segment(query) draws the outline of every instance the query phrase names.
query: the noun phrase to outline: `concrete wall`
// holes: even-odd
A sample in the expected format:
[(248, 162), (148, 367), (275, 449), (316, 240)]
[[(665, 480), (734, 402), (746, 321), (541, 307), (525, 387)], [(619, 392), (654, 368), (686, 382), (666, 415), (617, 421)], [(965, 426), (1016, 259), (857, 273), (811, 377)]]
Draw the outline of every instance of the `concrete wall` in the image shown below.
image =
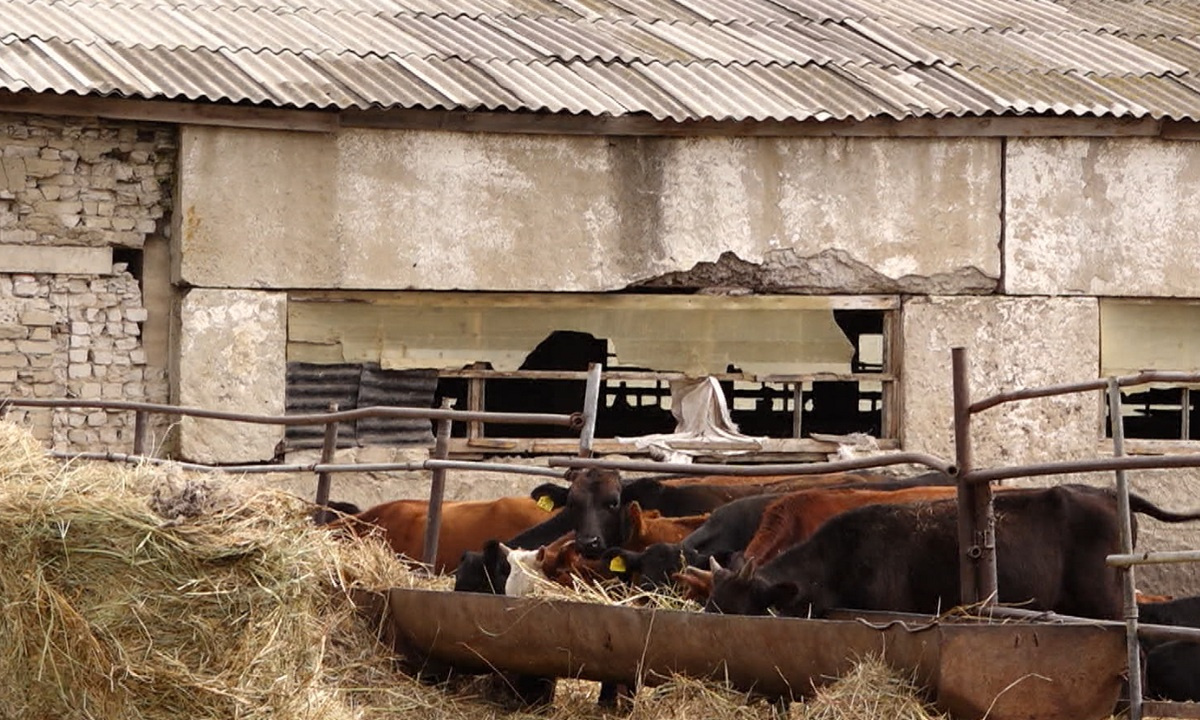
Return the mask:
[[(977, 399), (1007, 390), (1095, 378), (1099, 361), (1099, 324), (1097, 300), (1088, 298), (926, 297), (906, 300), (903, 309), (904, 354), (902, 368), (904, 445), (908, 449), (923, 451), (949, 458), (954, 458), (951, 347), (967, 347), (972, 398)], [(977, 468), (1094, 456), (1098, 442), (1099, 407), (1094, 396), (1076, 395), (1026, 401), (980, 413), (972, 423), (974, 460)]]
[[(286, 370), (286, 297), (281, 293), (235, 290), (192, 289), (182, 298), (177, 366), (178, 372), (173, 380), (173, 395), (182, 406), (257, 415), (284, 415)], [(240, 423), (184, 417), (180, 423), (180, 455), (190, 460), (208, 463), (237, 463), (272, 459), (285, 432), (282, 425)]]
[(1200, 187), (1200, 143), (1138, 138), (1071, 138), (1063, 139), (1011, 139), (1007, 145), (1007, 165), (1005, 255), (1005, 291), (1014, 294), (1185, 297), (1200, 297), (1200, 205), (1195, 199)]
[[(202, 287), (429, 289), (607, 291), (694, 269), (730, 253), (753, 267), (740, 267), (735, 281), (755, 287), (861, 292), (898, 291), (984, 292), (994, 290), (999, 273), (1000, 141), (994, 139), (684, 138), (569, 137), (356, 130), (327, 135), (189, 127), (182, 129), (178, 280)], [(719, 276), (703, 284), (722, 284)]]

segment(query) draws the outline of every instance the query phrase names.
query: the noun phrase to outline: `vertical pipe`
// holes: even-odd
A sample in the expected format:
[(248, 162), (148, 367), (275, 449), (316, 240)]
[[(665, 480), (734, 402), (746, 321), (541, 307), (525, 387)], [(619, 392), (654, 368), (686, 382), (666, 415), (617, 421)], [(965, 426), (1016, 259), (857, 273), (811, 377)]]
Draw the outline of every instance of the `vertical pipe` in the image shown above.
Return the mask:
[(1181, 439), (1186, 440), (1190, 438), (1190, 413), (1191, 407), (1190, 388), (1184, 387), (1182, 390), (1182, 410), (1183, 412), (1181, 422)]
[(593, 446), (598, 413), (602, 366), (598, 363), (591, 363), (589, 366), (584, 399), (584, 425), (581, 431), (579, 457), (591, 457), (593, 453)]
[[(435, 564), (442, 517), (442, 509), (447, 469), (439, 467), (432, 470), (432, 478), (424, 538), (422, 562), (429, 566), (436, 572)], [(433, 457), (442, 460), (448, 459), (452, 420), (447, 418), (438, 421)], [(450, 409), (454, 403), (454, 399), (443, 397), (441, 409)]]
[[(1137, 636), (1138, 609), (1136, 601), (1134, 565), (1121, 568), (1123, 584), (1124, 604), (1124, 617), (1126, 624), (1128, 683), (1129, 689), (1129, 720), (1140, 720), (1142, 715), (1142, 682), (1140, 660), (1140, 648)], [(1132, 524), (1130, 510), (1129, 489), (1125, 471), (1119, 469), (1115, 471), (1121, 547), (1121, 553), (1128, 555), (1133, 553)], [(1112, 432), (1114, 458), (1125, 456), (1123, 418), (1119, 385), (1115, 377), (1109, 377), (1107, 390), (1110, 421)]]
[(134, 455), (141, 456), (145, 454), (145, 448), (146, 442), (148, 413), (144, 410), (137, 410), (135, 416), (133, 450)]
[[(331, 513), (327, 508), (330, 494), (331, 474), (327, 472), (319, 472), (315, 502), (319, 506), (317, 520), (318, 524), (322, 524), (331, 520)], [(326, 422), (321, 458), (321, 463), (327, 464), (332, 462), (337, 445), (338, 425), (336, 421)], [(338, 408), (338, 403), (330, 403), (329, 408), (330, 413), (336, 412)]]
[(970, 420), (970, 401), (965, 348), (956, 347), (952, 349), (953, 412), (956, 464), (959, 472), (957, 482), (958, 527), (960, 582), (960, 603), (973, 604), (979, 601), (977, 579), (977, 564), (972, 556), (976, 532), (976, 525), (974, 512), (976, 489), (966, 478), (971, 469)]
[(802, 438), (803, 422), (802, 424), (803, 402), (803, 389), (804, 383), (802, 381), (794, 383), (793, 392), (793, 438)]

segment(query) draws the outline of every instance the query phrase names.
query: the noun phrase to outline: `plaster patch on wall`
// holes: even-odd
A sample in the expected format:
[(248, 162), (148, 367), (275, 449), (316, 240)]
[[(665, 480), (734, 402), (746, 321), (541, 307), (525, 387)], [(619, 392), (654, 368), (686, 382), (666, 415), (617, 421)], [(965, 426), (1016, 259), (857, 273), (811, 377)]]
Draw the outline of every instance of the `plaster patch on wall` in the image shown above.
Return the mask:
[(691, 270), (669, 273), (634, 284), (634, 287), (673, 288), (741, 288), (750, 292), (835, 293), (898, 293), (951, 295), (960, 294), (980, 295), (997, 293), (999, 280), (974, 267), (963, 267), (951, 272), (926, 276), (910, 274), (895, 278), (880, 273), (843, 250), (828, 249), (806, 257), (791, 248), (766, 252), (761, 264), (740, 259), (734, 252), (723, 252), (716, 261), (696, 263)]

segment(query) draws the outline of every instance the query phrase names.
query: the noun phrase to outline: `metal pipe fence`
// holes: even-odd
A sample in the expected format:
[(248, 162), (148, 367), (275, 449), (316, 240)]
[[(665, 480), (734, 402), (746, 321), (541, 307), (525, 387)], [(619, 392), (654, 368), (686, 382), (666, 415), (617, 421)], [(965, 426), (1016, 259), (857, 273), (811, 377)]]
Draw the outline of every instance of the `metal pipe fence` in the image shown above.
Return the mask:
[[(953, 348), (956, 457), (959, 467), (960, 563), (963, 581), (963, 602), (981, 600), (987, 609), (1019, 618), (1042, 614), (994, 606), (997, 599), (993, 505), (990, 490), (993, 481), (1015, 478), (1104, 471), (1114, 471), (1123, 552), (1106, 557), (1107, 564), (1122, 570), (1123, 614), (1128, 646), (1129, 720), (1141, 720), (1143, 708), (1139, 637), (1200, 639), (1200, 630), (1139, 625), (1133, 567), (1139, 564), (1200, 561), (1200, 551), (1133, 553), (1129, 492), (1125, 470), (1200, 467), (1200, 454), (1133, 457), (1125, 456), (1123, 411), (1119, 388), (1158, 382), (1175, 384), (1200, 383), (1200, 373), (1147, 370), (1135, 374), (1002, 392), (971, 403), (967, 383), (967, 356), (965, 348)], [(1042, 463), (976, 470), (970, 464), (971, 416), (1006, 403), (1097, 390), (1106, 390), (1114, 447), (1114, 457)], [(987, 488), (986, 501), (981, 501), (978, 490)]]

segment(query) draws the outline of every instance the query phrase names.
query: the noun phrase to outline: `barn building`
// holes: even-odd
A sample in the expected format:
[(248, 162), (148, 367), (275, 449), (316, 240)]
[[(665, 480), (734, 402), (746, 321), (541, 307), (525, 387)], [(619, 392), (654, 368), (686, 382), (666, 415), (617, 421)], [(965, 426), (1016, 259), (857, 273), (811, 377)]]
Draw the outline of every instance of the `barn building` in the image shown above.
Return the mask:
[[(672, 431), (671, 384), (684, 377), (715, 376), (743, 433), (761, 438), (753, 459), (822, 458), (832, 447), (822, 434), (869, 433), (883, 446), (953, 456), (950, 348), (967, 346), (976, 395), (1152, 368), (1200, 371), (1200, 10), (1173, 0), (1005, 0), (971, 3), (921, 0), (181, 0), (167, 5), (136, 0), (2, 0), (0, 47), (0, 397), (131, 399), (264, 414), (396, 404), (565, 412), (581, 407), (583, 372), (592, 361), (605, 366), (598, 448), (605, 453), (644, 454), (634, 437)], [(995, 409), (977, 421), (976, 464), (983, 467), (1110, 454), (1107, 412), (1098, 395), (1075, 395)], [(321, 432), (183, 419), (153, 427), (157, 453), (207, 463), (269, 462), (312, 450)], [(1131, 453), (1194, 452), (1200, 439), (1200, 413), (1188, 387), (1130, 388), (1126, 425)], [(58, 450), (129, 449), (130, 413), (14, 408), (9, 414)], [(537, 458), (574, 447), (555, 429), (473, 425), (455, 428), (456, 455)], [(345, 455), (377, 460), (423, 453), (431, 438), (428, 422), (364, 421), (341, 428)], [(1200, 506), (1194, 470), (1135, 472), (1134, 489), (1170, 507)], [(1166, 593), (1200, 591), (1200, 576), (1188, 566), (1140, 570), (1141, 584)], [(1200, 532), (1142, 522), (1142, 544), (1158, 551), (1200, 546)], [(459, 494), (487, 494), (487, 487), (461, 484)]]

